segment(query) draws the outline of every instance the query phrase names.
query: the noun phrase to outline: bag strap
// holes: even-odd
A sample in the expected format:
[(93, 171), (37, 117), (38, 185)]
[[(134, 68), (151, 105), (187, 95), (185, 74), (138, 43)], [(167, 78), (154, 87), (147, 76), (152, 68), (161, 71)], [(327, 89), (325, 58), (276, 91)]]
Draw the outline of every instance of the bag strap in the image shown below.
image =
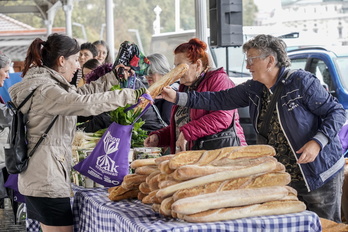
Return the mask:
[(31, 97), (34, 93), (36, 89), (34, 89), (22, 102), (16, 109), (19, 110)]
[(164, 127), (168, 126), (166, 122), (165, 122), (161, 116), (159, 111), (155, 104), (150, 105), (152, 106), (158, 118), (162, 124), (163, 126), (164, 124)]
[[(282, 90), (284, 86), (281, 80), (279, 82), (279, 83), (276, 88), (275, 91), (274, 95), (273, 95), (270, 103), (267, 108), (267, 111), (264, 117), (264, 120), (260, 129), (259, 132), (262, 136), (267, 137), (268, 131), (269, 131), (270, 121), (272, 114), (273, 113), (277, 102), (280, 96)], [(286, 69), (283, 74), (280, 78), (281, 79), (285, 76), (285, 78), (287, 78), (296, 70), (292, 70)]]
[(55, 116), (55, 117), (49, 125), (45, 132), (43, 133), (33, 149), (31, 151), (28, 156), (29, 156), (29, 158), (32, 156), (38, 147), (47, 136), (48, 133), (57, 119), (58, 117), (58, 115)]

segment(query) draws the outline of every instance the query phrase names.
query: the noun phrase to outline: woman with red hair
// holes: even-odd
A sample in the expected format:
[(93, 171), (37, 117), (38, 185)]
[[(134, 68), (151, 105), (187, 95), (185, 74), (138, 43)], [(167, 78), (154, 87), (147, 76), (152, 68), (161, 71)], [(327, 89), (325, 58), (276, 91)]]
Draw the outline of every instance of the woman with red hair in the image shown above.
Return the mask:
[[(145, 140), (144, 145), (151, 147), (155, 146), (160, 147), (170, 147), (171, 153), (188, 150), (199, 150), (203, 149), (208, 150), (229, 146), (246, 145), (243, 130), (239, 122), (239, 116), (237, 110), (223, 111), (211, 111), (194, 109), (175, 105), (172, 109), (171, 114), (170, 125), (166, 127), (150, 133), (149, 137)], [(187, 43), (180, 44), (174, 51), (174, 66), (184, 63), (189, 64), (189, 69), (180, 79), (179, 92), (199, 91), (198, 92), (226, 90), (235, 86), (226, 73), (222, 68), (214, 69), (209, 66), (209, 57), (206, 51), (207, 47), (206, 43), (194, 37)]]

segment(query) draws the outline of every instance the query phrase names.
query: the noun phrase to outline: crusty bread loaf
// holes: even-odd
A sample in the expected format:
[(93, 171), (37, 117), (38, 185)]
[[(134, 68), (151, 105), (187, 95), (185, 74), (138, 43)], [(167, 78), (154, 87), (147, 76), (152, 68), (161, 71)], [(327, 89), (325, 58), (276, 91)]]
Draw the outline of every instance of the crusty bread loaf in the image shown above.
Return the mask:
[(135, 169), (139, 167), (152, 165), (156, 165), (155, 160), (157, 158), (150, 158), (146, 159), (139, 159), (132, 161), (131, 165), (129, 166), (133, 169)]
[(236, 189), (253, 188), (257, 188), (269, 186), (284, 186), (290, 183), (292, 177), (288, 173), (284, 172), (277, 172), (273, 173), (268, 173), (261, 175), (254, 175), (246, 177), (230, 179), (230, 180), (214, 182), (203, 185), (176, 191), (173, 196), (174, 200), (176, 201), (183, 198), (189, 197), (215, 192), (232, 190)]
[(156, 171), (147, 176), (146, 181), (145, 179), (146, 183), (150, 184), (149, 183), (150, 179), (152, 179), (155, 175), (160, 174), (160, 173), (159, 169), (158, 171)]
[(133, 189), (129, 190), (120, 195), (113, 194), (113, 192), (110, 193), (108, 197), (109, 197), (109, 199), (113, 201), (117, 201), (125, 199), (128, 199), (137, 198), (139, 191), (138, 189)]
[(281, 214), (296, 213), (304, 211), (306, 207), (304, 203), (300, 201), (273, 201), (260, 204), (256, 204), (247, 206), (216, 209), (206, 211), (194, 214), (188, 215), (180, 215), (180, 217), (186, 221), (191, 222), (210, 222), (235, 219), (249, 217), (258, 216), (279, 215)]
[(146, 182), (142, 182), (139, 186), (139, 191), (143, 193), (144, 194), (148, 194), (152, 191), (151, 190), (149, 186)]
[(234, 161), (227, 164), (229, 165), (220, 166), (204, 165), (206, 166), (192, 165), (185, 165), (177, 168), (172, 175), (174, 179), (181, 181), (183, 181), (215, 173), (220, 172), (231, 170), (237, 170), (258, 165), (264, 162), (268, 162), (269, 160), (273, 160), (274, 162), (278, 162), (277, 161), (274, 157), (268, 156), (262, 156), (264, 157), (248, 158), (243, 158), (232, 160)]
[(142, 199), (142, 203), (147, 204), (154, 204), (152, 203), (160, 204), (161, 202), (156, 196), (156, 194), (158, 190), (153, 190), (155, 191), (152, 191), (146, 196)]
[(225, 158), (234, 159), (241, 158), (245, 158), (267, 156), (275, 156), (275, 151), (273, 147), (268, 145), (248, 145), (250, 146), (245, 146), (227, 147), (219, 149), (208, 151), (203, 150), (193, 151), (185, 151), (178, 153), (172, 158), (170, 160), (169, 165), (170, 169), (176, 169), (181, 166), (190, 164), (205, 165), (209, 164), (212, 162), (218, 162), (218, 160)]
[(174, 194), (177, 191), (182, 189), (189, 188), (210, 183), (217, 181), (221, 181), (236, 178), (244, 177), (256, 174), (262, 174), (272, 172), (277, 166), (277, 162), (273, 160), (269, 160), (258, 165), (238, 170), (230, 170), (216, 173), (204, 176), (189, 180), (173, 185), (163, 188), (158, 191), (157, 196), (161, 199), (163, 199)]
[(146, 194), (145, 194), (139, 191), (137, 197), (138, 200), (142, 201), (142, 199), (146, 196), (148, 195)]
[(165, 155), (160, 157), (159, 157), (155, 159), (156, 166), (157, 165), (158, 165), (162, 162), (166, 160), (169, 160), (175, 156), (176, 155)]
[(273, 186), (271, 187), (266, 187), (246, 189), (240, 189), (218, 192), (209, 193), (181, 199), (178, 200), (173, 203), (172, 208), (176, 213), (183, 214), (192, 214), (209, 210), (227, 207), (233, 207), (242, 206), (266, 202), (271, 201), (279, 200), (289, 195), (289, 190), (283, 186)]
[(169, 164), (169, 160), (165, 160), (158, 164), (158, 167), (161, 173), (164, 173), (169, 174), (173, 172), (175, 170), (170, 169)]
[(135, 169), (135, 174), (142, 175), (149, 175), (154, 172), (159, 170), (157, 165), (150, 165), (148, 166), (142, 166)]
[(153, 211), (157, 213), (159, 213), (160, 208), (160, 204), (152, 204), (152, 206), (151, 206)]
[(145, 182), (147, 175), (129, 174), (125, 176), (121, 185), (124, 189), (129, 189), (127, 190), (134, 189), (138, 189), (138, 186), (143, 182)]
[(200, 158), (202, 155), (204, 151), (200, 150), (196, 150), (192, 151), (183, 151), (176, 154), (175, 155), (175, 156), (170, 159), (169, 164), (169, 168), (174, 170), (183, 165), (192, 164), (196, 163)]
[(177, 184), (182, 182), (183, 181), (179, 181), (172, 178), (166, 178), (166, 179), (159, 182), (158, 185), (158, 186), (160, 189), (165, 188), (172, 185)]
[(172, 84), (176, 81), (178, 80), (185, 74), (189, 67), (187, 64), (183, 63), (178, 65), (169, 72), (162, 77), (154, 83), (148, 88), (148, 91), (153, 99), (159, 95), (162, 92), (163, 88)]
[(159, 212), (164, 215), (167, 216), (171, 216), (172, 212), (171, 207), (174, 202), (173, 198), (172, 197), (168, 197), (168, 198), (163, 199), (160, 206), (160, 210)]

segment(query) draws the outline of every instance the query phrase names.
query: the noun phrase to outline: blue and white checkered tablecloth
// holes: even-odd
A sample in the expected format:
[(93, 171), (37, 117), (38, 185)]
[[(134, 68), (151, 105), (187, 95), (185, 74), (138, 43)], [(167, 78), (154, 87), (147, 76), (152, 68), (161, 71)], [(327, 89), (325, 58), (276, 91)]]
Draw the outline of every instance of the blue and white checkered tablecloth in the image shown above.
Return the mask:
[(107, 188), (97, 188), (95, 189), (81, 189), (76, 192), (73, 205), (74, 221), (74, 231), (77, 232), (138, 232), (165, 232), (169, 231), (174, 232), (191, 232), (195, 231), (206, 232), (231, 232), (235, 231), (242, 232), (300, 232), (317, 232), (321, 231), (321, 226), (319, 217), (314, 213), (309, 211), (305, 211), (301, 213), (272, 216), (267, 216), (253, 217), (234, 220), (214, 222), (215, 223), (190, 223), (157, 214), (152, 210), (150, 205), (146, 205), (137, 200), (125, 200), (113, 202), (108, 199)]

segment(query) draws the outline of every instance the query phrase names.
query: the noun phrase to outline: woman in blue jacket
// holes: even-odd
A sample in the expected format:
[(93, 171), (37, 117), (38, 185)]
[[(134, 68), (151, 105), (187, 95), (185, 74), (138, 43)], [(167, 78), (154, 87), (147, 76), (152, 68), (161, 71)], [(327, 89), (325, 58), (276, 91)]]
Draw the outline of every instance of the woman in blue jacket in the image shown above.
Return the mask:
[(208, 110), (229, 110), (241, 107), (249, 106), (250, 115), (254, 128), (258, 134), (265, 118), (267, 107), (278, 85), (283, 85), (274, 110), (271, 114), (268, 131), (264, 135), (266, 143), (274, 147), (277, 153), (276, 158), (286, 167), (286, 171), (292, 176), (290, 185), (298, 191), (298, 198), (306, 203), (307, 209), (315, 212), (321, 217), (338, 222), (341, 222), (341, 202), (343, 175), (344, 159), (338, 133), (346, 119), (342, 105), (325, 90), (318, 79), (311, 73), (301, 70), (289, 72), (290, 61), (286, 52), (286, 44), (281, 39), (268, 35), (258, 35), (243, 45), (243, 50), (246, 54), (246, 68), (252, 73), (252, 79), (233, 88), (218, 92), (203, 92), (177, 93), (166, 87), (161, 95), (167, 100), (183, 106)]

